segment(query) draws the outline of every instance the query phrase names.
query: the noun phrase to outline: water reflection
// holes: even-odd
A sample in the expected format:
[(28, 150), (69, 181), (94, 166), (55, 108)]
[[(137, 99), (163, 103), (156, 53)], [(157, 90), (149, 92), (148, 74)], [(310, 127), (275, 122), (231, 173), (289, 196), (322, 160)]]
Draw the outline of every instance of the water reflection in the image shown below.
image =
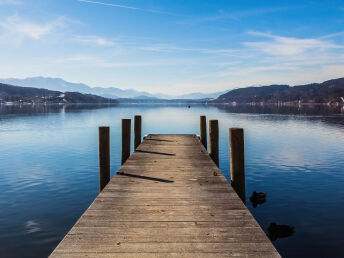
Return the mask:
[(51, 113), (79, 112), (81, 111), (88, 110), (98, 109), (116, 106), (116, 104), (67, 104), (63, 105), (55, 104), (49, 105), (0, 105), (0, 119), (2, 115), (18, 115), (22, 116), (27, 115), (31, 115)]
[(294, 234), (294, 227), (287, 225), (279, 225), (274, 222), (272, 222), (269, 227), (268, 230), (268, 235), (271, 241), (275, 241), (279, 238), (284, 238), (289, 237)]
[(37, 222), (33, 220), (30, 220), (25, 223), (26, 232), (29, 233), (34, 233), (40, 231), (41, 229), (38, 222)]
[(199, 115), (206, 115), (208, 119), (219, 119), (220, 167), (228, 180), (229, 174), (228, 128), (237, 126), (245, 128), (245, 138), (246, 188), (248, 193), (259, 192), (268, 193), (268, 200), (257, 196), (252, 198), (253, 203), (248, 208), (265, 231), (273, 239), (288, 235), (275, 230), (277, 224), (269, 227), (272, 221), (286, 221), (297, 229), (297, 233), (283, 241), (275, 241), (274, 244), (283, 257), (327, 257), (344, 254), (344, 247), (338, 235), (344, 235), (344, 172), (344, 115), (337, 109), (326, 111), (302, 111), (289, 107), (282, 107), (275, 109), (268, 107), (221, 107), (192, 104), (192, 108), (187, 108), (185, 104), (175, 105), (120, 105), (109, 108), (97, 105), (37, 106), (0, 106), (0, 193), (0, 256), (23, 257), (30, 253), (32, 257), (47, 257), (54, 248), (98, 194), (98, 125), (107, 125), (111, 126), (111, 176), (120, 167), (121, 125), (121, 118), (131, 118), (135, 115), (141, 114), (143, 119), (142, 135), (153, 133), (199, 133)]
[(344, 107), (335, 105), (331, 106), (332, 105), (304, 105), (300, 106), (294, 105), (277, 105), (273, 104), (259, 105), (251, 105), (245, 104), (233, 106), (231, 105), (225, 105), (216, 105), (216, 107), (227, 112), (234, 113), (245, 113), (264, 114), (299, 115), (315, 115), (320, 116), (336, 114), (344, 114)]
[[(239, 105), (235, 106), (227, 105), (215, 105), (218, 109), (227, 113), (251, 114), (255, 114), (266, 115), (265, 119), (270, 120), (276, 120), (287, 121), (291, 119), (298, 119), (298, 118), (312, 122), (315, 121), (320, 121), (327, 124), (338, 126), (336, 125), (344, 126), (344, 119), (340, 119), (344, 113), (344, 106), (313, 105), (297, 106), (289, 106), (267, 105), (262, 106), (258, 105), (254, 106), (248, 105)], [(254, 117), (250, 117), (250, 119), (255, 119)], [(262, 118), (259, 115), (258, 119)]]
[(256, 208), (257, 206), (262, 204), (266, 202), (266, 193), (260, 192), (258, 192), (254, 191), (251, 196), (250, 199), (251, 202), (253, 207)]

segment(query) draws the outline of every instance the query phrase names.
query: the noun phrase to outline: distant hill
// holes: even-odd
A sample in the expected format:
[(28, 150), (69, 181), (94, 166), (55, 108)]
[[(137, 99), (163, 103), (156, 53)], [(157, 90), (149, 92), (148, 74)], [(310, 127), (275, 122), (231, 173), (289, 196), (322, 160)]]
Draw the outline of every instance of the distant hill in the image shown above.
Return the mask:
[[(249, 87), (236, 89), (226, 92), (204, 93), (198, 92), (176, 96), (159, 94), (153, 94), (137, 91), (132, 89), (124, 90), (112, 87), (108, 88), (97, 87), (93, 88), (81, 83), (71, 83), (59, 78), (32, 77), (24, 79), (0, 79), (0, 83), (3, 82), (8, 85), (16, 85), (30, 88), (34, 87), (41, 91), (45, 89), (62, 94), (64, 91), (65, 97), (61, 99), (56, 99), (53, 101), (67, 101), (73, 103), (73, 101), (78, 101), (82, 102), (89, 101), (93, 103), (103, 103), (112, 99), (118, 99), (118, 102), (125, 103), (201, 103), (209, 102), (218, 103), (258, 103), (262, 102), (267, 103), (276, 103), (280, 102), (297, 103), (344, 103), (344, 78), (335, 79), (319, 83), (293, 86), (285, 85), (276, 85)], [(98, 96), (105, 98), (100, 100)], [(38, 101), (36, 97), (35, 101)]]
[(157, 100), (160, 98), (154, 97), (152, 97), (144, 95), (140, 95), (134, 98), (134, 99), (149, 100)]
[(84, 94), (77, 92), (68, 92), (53, 91), (45, 89), (34, 88), (30, 87), (24, 87), (16, 86), (0, 83), (0, 103), (12, 102), (17, 103), (78, 103), (101, 104), (113, 104), (118, 102), (112, 99), (109, 99), (94, 95), (90, 94)]
[(150, 104), (203, 104), (213, 99), (168, 99), (148, 98), (118, 98), (120, 99), (116, 99), (119, 103), (134, 104), (145, 104), (143, 103)]
[(8, 79), (0, 79), (1, 83), (26, 87), (30, 87), (41, 88), (58, 91), (65, 92), (78, 92), (82, 93), (93, 94), (104, 97), (109, 98), (134, 98), (138, 96), (143, 95), (149, 97), (155, 97), (151, 94), (146, 92), (140, 92), (132, 89), (124, 90), (118, 88), (112, 87), (107, 88), (97, 87), (91, 87), (85, 84), (81, 83), (74, 83), (68, 82), (60, 78), (34, 77), (29, 77), (31, 78), (21, 79), (10, 78)]
[(35, 77), (29, 77), (31, 78), (21, 79), (10, 78), (8, 79), (0, 79), (0, 83), (19, 86), (28, 87), (42, 88), (57, 91), (66, 92), (78, 92), (82, 93), (93, 94), (107, 98), (111, 98), (115, 99), (120, 98), (126, 98), (145, 99), (149, 98), (170, 99), (193, 99), (216, 98), (225, 92), (207, 93), (196, 93), (186, 94), (178, 96), (174, 96), (165, 94), (152, 94), (147, 92), (141, 91), (137, 91), (133, 89), (128, 89), (124, 90), (114, 87), (91, 87), (85, 84), (79, 83), (71, 83), (59, 78)]
[(198, 92), (187, 94), (176, 96), (175, 97), (175, 98), (182, 99), (215, 99), (221, 95), (226, 93), (228, 91), (220, 91), (222, 92), (208, 93), (204, 93)]
[(234, 102), (239, 103), (257, 103), (261, 102), (268, 103), (289, 102), (314, 103), (344, 103), (344, 78), (339, 78), (337, 79), (329, 80), (322, 83), (315, 83), (304, 85), (291, 86), (287, 85), (275, 85), (243, 88), (232, 90), (218, 97), (213, 103), (230, 103)]
[[(72, 92), (78, 92), (82, 93), (88, 91), (90, 87), (85, 84), (79, 83), (73, 83), (67, 82), (62, 79), (58, 78), (35, 77), (29, 77), (31, 78), (21, 79), (10, 78), (8, 79), (0, 79), (0, 82), (6, 84), (19, 86), (26, 87), (31, 87), (56, 91), (65, 92), (67, 91)], [(86, 92), (89, 93), (91, 92)]]

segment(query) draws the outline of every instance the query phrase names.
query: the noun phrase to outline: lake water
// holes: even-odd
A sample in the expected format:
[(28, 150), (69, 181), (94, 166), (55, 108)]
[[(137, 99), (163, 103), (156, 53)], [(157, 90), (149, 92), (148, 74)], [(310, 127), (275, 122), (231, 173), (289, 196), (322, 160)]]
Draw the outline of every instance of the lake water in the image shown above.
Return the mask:
[[(272, 242), (284, 257), (344, 257), (344, 110), (339, 107), (331, 109), (320, 107), (293, 108), (289, 107), (232, 107), (192, 106), (188, 108), (184, 105), (167, 106), (131, 105), (120, 105), (115, 107), (69, 106), (28, 107), (0, 106), (0, 257), (47, 257), (98, 194), (98, 125), (107, 125), (111, 126), (111, 162), (112, 176), (120, 165), (120, 132), (121, 118), (131, 118), (138, 113), (143, 117), (143, 134), (156, 133), (199, 133), (199, 115), (206, 115), (208, 119), (218, 119), (220, 131), (220, 168), (228, 179), (229, 173), (228, 127), (243, 127), (245, 131), (247, 202), (248, 207), (266, 233), (271, 222), (295, 227), (294, 234), (288, 237), (278, 239)], [(267, 193), (267, 199), (265, 203), (254, 208), (249, 199), (250, 194), (255, 190)]]

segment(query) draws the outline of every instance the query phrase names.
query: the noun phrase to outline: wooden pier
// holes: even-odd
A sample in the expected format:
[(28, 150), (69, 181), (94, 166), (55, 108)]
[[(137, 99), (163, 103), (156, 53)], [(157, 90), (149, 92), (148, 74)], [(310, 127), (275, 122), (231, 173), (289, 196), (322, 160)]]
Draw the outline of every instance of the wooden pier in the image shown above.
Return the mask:
[(249, 257), (281, 257), (270, 241), (212, 159), (200, 140), (196, 135), (169, 135), (153, 134), (147, 136), (134, 152), (124, 163), (117, 173), (109, 182), (51, 255), (51, 257), (200, 257), (226, 257), (230, 256)]

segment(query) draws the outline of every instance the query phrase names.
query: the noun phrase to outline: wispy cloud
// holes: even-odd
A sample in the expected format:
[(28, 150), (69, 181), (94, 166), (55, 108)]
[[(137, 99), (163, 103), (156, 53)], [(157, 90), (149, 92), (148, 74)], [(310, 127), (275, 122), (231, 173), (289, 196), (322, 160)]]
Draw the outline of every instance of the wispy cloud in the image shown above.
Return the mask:
[(81, 2), (91, 4), (107, 6), (111, 7), (120, 8), (128, 9), (133, 10), (148, 12), (153, 13), (165, 13), (158, 10), (145, 9), (132, 6), (125, 5), (121, 5), (112, 3), (96, 1), (88, 0), (78, 0), (76, 1)]
[(55, 30), (56, 28), (64, 25), (64, 18), (60, 17), (52, 21), (43, 24), (39, 24), (31, 21), (24, 20), (16, 14), (11, 16), (10, 16), (4, 21), (0, 22), (0, 28), (4, 31), (0, 36), (1, 39), (5, 39), (9, 41), (9, 42), (14, 41), (17, 43), (21, 43), (24, 38), (29, 38), (37, 40), (42, 38), (44, 36), (49, 34)]
[(186, 20), (184, 20), (177, 23), (184, 24), (195, 24), (211, 22), (226, 20), (230, 20), (237, 21), (243, 18), (254, 16), (264, 15), (265, 14), (279, 12), (288, 10), (296, 7), (275, 7), (273, 8), (268, 8), (254, 9), (248, 10), (232, 11), (218, 10), (217, 14), (209, 16), (201, 17), (192, 17)]
[(79, 36), (75, 37), (75, 41), (80, 42), (80, 43), (95, 46), (108, 47), (116, 45), (115, 44), (115, 42), (109, 39), (103, 37), (97, 36), (93, 36), (93, 35), (91, 36)]
[(343, 49), (344, 46), (336, 44), (330, 41), (325, 40), (316, 38), (301, 38), (287, 37), (277, 36), (272, 34), (253, 31), (250, 31), (249, 34), (269, 39), (264, 41), (244, 42), (243, 44), (250, 47), (270, 55), (280, 56), (284, 56), (295, 55), (307, 52), (307, 51), (316, 50), (339, 49)]
[(0, 0), (0, 6), (3, 5), (20, 5), (24, 3), (22, 1), (14, 0)]
[[(187, 58), (156, 58), (149, 60), (138, 60), (117, 62), (112, 60), (108, 57), (104, 56), (84, 54), (84, 55), (67, 56), (58, 58), (51, 61), (54, 63), (62, 63), (66, 64), (71, 63), (76, 63), (82, 66), (89, 66), (99, 68), (117, 68), (140, 67), (156, 67), (169, 66), (167, 67), (178, 66), (188, 64), (196, 64), (198, 60)], [(45, 62), (49, 62), (46, 59)]]
[[(330, 78), (342, 77), (344, 66), (344, 46), (337, 42), (330, 40), (331, 37), (337, 37), (341, 32), (326, 35), (322, 37), (304, 38), (277, 36), (273, 34), (254, 31), (250, 31), (249, 34), (256, 37), (255, 41), (243, 42), (244, 48), (240, 51), (250, 55), (246, 60), (239, 58), (235, 60), (241, 61), (238, 65), (230, 66), (225, 66), (217, 71), (210, 73), (206, 79), (223, 83), (227, 88), (260, 84), (264, 85), (277, 83), (298, 84), (313, 82), (320, 82)], [(234, 86), (231, 82), (235, 82)]]
[(344, 36), (344, 31), (340, 31), (340, 32), (333, 33), (322, 36), (319, 38), (321, 39), (334, 38)]
[(218, 54), (231, 55), (237, 52), (237, 50), (233, 49), (222, 49), (202, 48), (196, 48), (180, 47), (172, 45), (166, 44), (157, 44), (153, 45), (141, 46), (138, 48), (146, 51), (159, 52), (175, 53), (178, 52), (196, 52), (206, 54)]

